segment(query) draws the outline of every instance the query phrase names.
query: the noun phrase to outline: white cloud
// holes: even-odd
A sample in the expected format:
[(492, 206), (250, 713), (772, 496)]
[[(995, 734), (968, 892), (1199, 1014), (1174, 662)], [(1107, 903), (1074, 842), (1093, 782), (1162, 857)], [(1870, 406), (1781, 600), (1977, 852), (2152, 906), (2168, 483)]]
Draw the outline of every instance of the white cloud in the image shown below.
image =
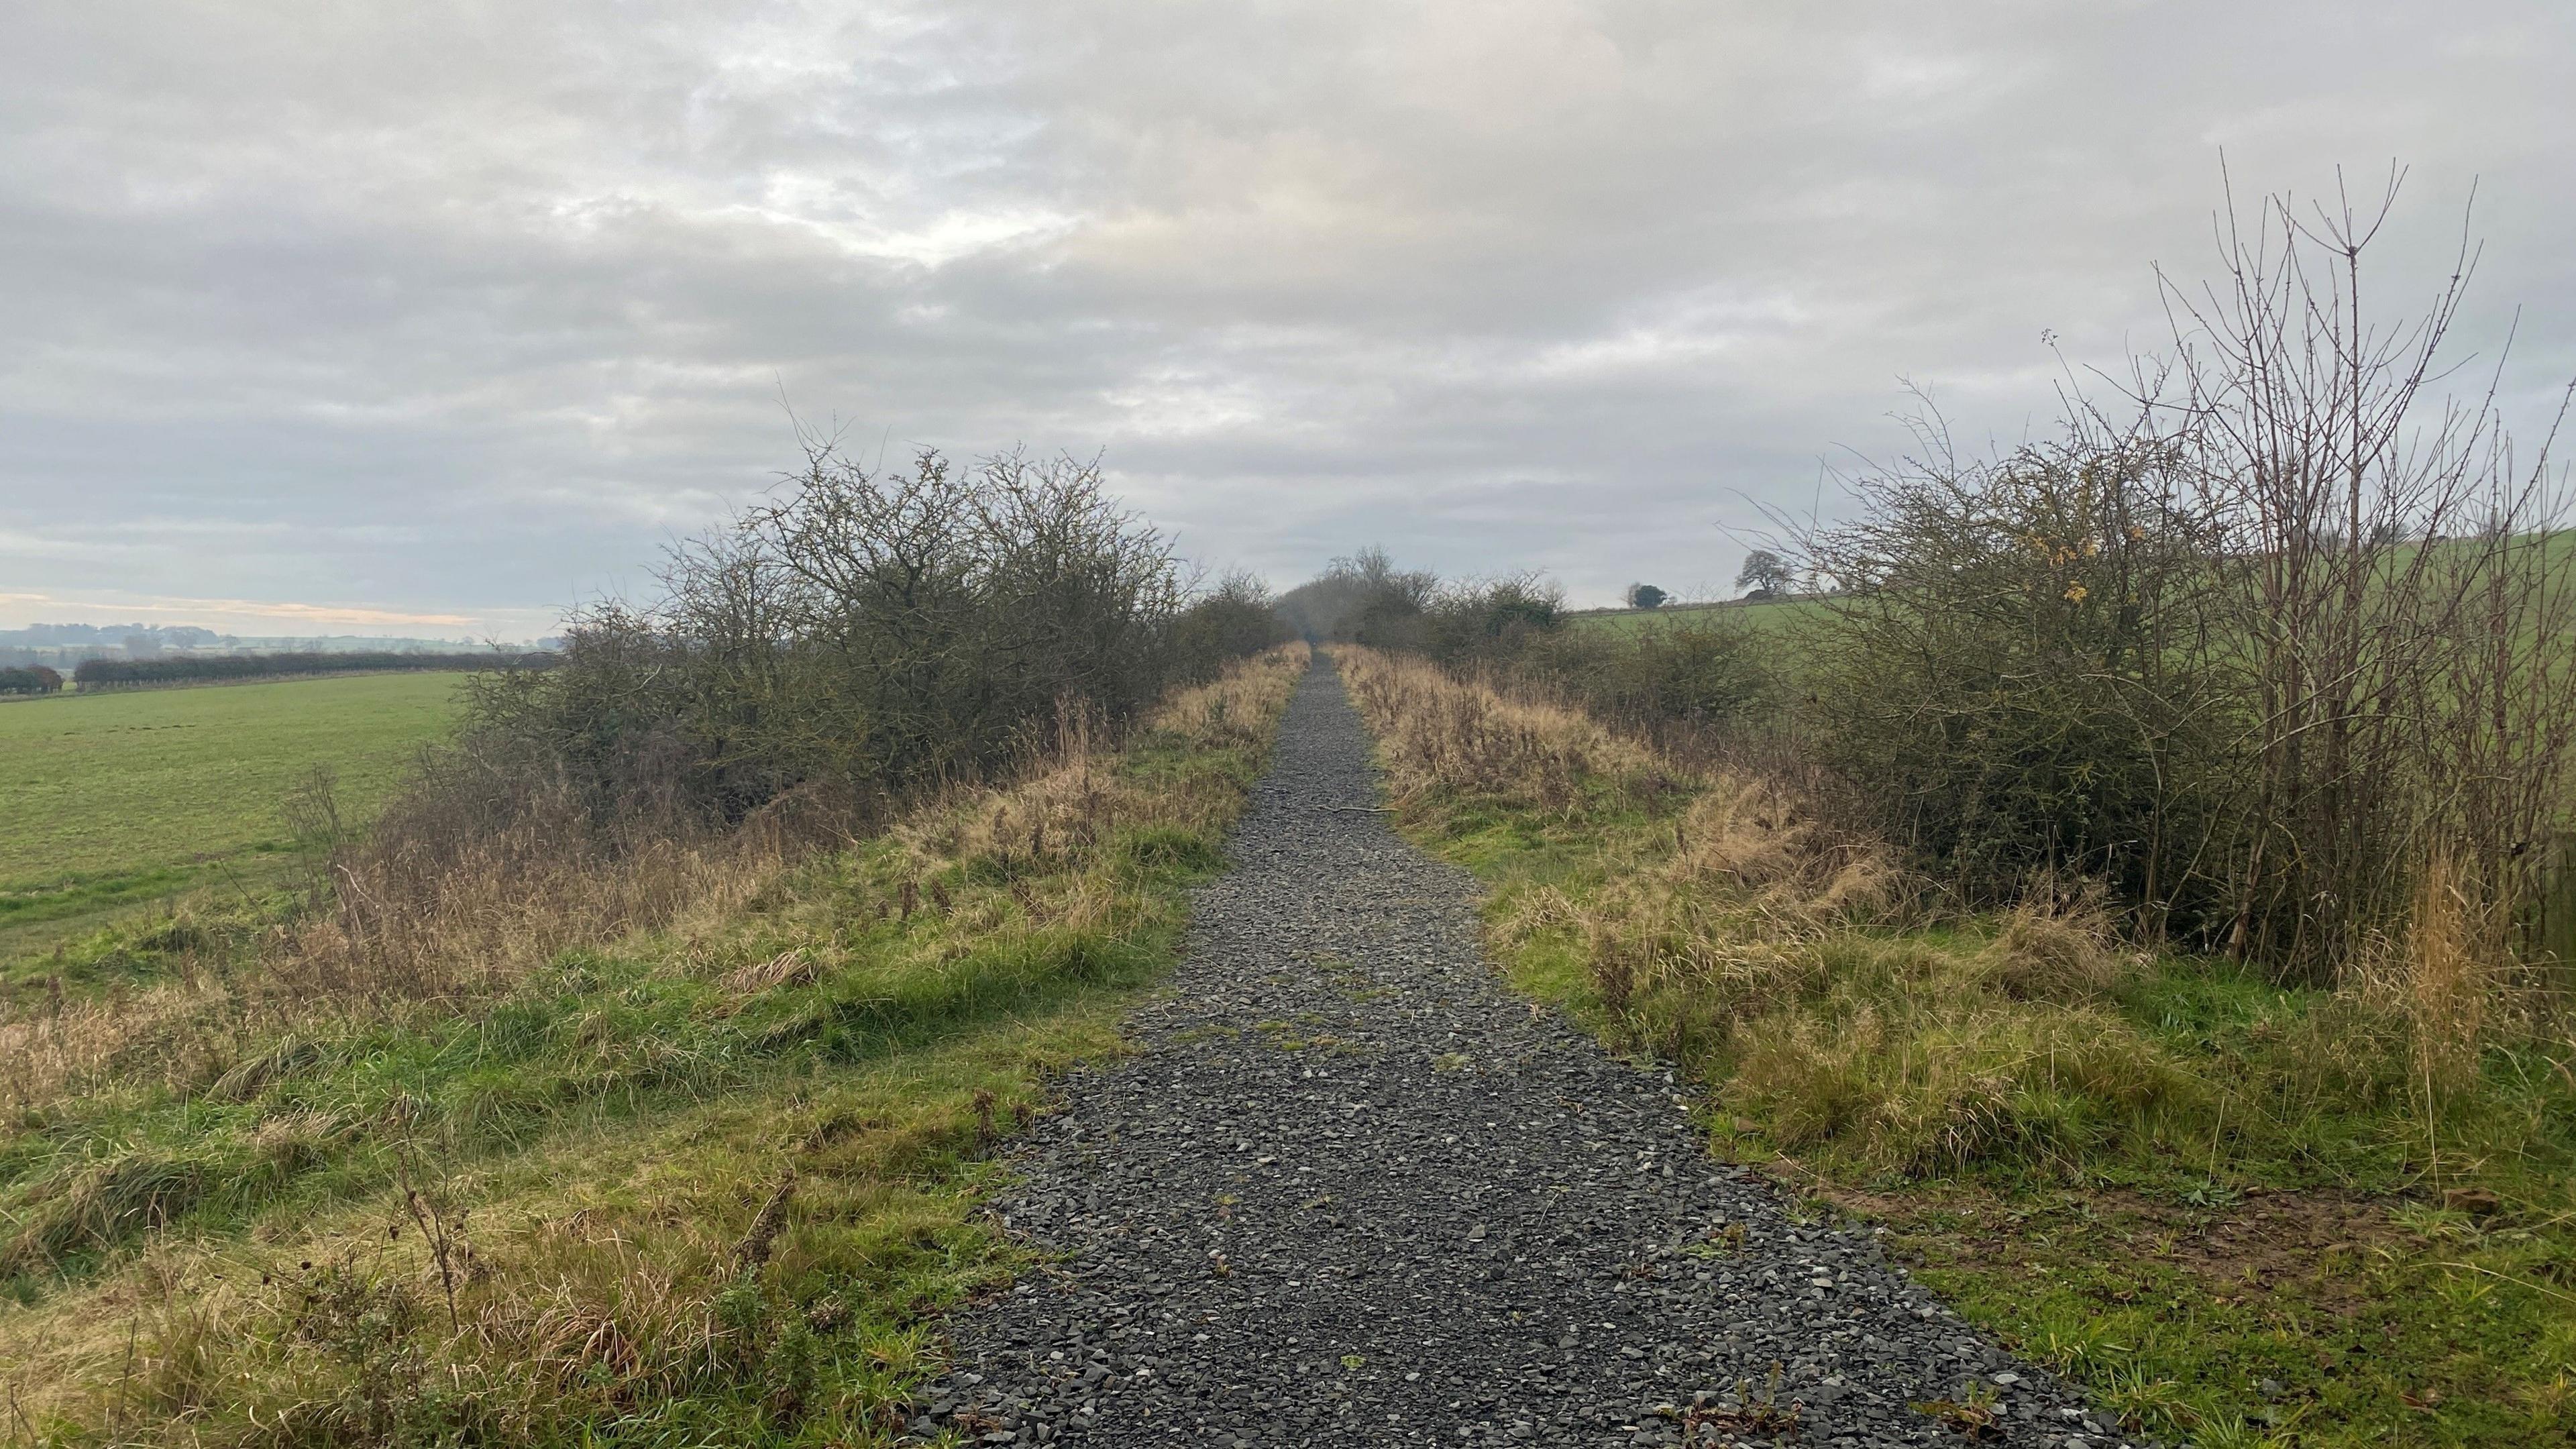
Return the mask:
[(2240, 189), (2330, 187), (2338, 162), (2372, 176), (2395, 154), (2417, 167), (2393, 260), (2436, 267), (2470, 178), (2480, 177), (2489, 250), (2470, 330), (2490, 336), (2516, 302), (2534, 377), (2576, 365), (2576, 206), (2556, 147), (2575, 127), (2576, 10), (2547, 0), (2230, 5), (2214, 0), (1783, 7), (1742, 0), (1341, 0), (1297, 6), (773, 0), (747, 7), (296, 7), (91, 0), (0, 13), (0, 580), (54, 597), (133, 588), (204, 600), (289, 599), (480, 619), (536, 617), (640, 575), (662, 538), (718, 516), (794, 459), (782, 401), (890, 446), (1102, 448), (1121, 484), (1203, 556), (1295, 576), (1368, 540), (1453, 572), (1543, 563), (1593, 600), (1642, 575), (1679, 583), (1728, 576), (1748, 498), (1806, 497), (1822, 455), (1887, 446), (1899, 375), (1934, 384), (1972, 431), (2014, 435), (2049, 408), (2048, 328), (2082, 362), (2156, 330), (2150, 262), (2200, 272), (2224, 145)]
[[(17, 625), (39, 622), (109, 624), (121, 623), (194, 624), (223, 632), (278, 635), (308, 635), (324, 631), (416, 637), (424, 630), (440, 631), (429, 637), (473, 636), (475, 631), (496, 621), (471, 614), (424, 612), (342, 603), (331, 604), (140, 594), (111, 591), (99, 595), (69, 596), (44, 593), (0, 593), (0, 624)], [(552, 616), (537, 614), (510, 619), (528, 638), (552, 628)]]

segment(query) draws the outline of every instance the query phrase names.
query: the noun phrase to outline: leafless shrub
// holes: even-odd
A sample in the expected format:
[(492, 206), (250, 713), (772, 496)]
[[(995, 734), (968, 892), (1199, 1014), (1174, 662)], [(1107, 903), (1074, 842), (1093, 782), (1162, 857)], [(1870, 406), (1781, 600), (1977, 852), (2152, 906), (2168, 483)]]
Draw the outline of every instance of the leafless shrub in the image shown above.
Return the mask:
[(2425, 860), (2448, 855), (2496, 903), (2532, 898), (2534, 848), (2566, 823), (2570, 734), (2576, 734), (2576, 565), (2563, 536), (2568, 500), (2549, 458), (2559, 418), (2552, 418), (2534, 456), (2518, 457), (2496, 405), (2503, 357), (2481, 391), (2464, 398), (2436, 391), (2455, 370), (2450, 337), (2478, 258), (2465, 233), (2451, 274), (2420, 314), (2384, 324), (2365, 295), (2364, 253), (2395, 211), (2399, 172), (2376, 203), (2301, 210), (2287, 197), (2267, 198), (2248, 225), (2230, 208), (2222, 230), (2225, 279), (2195, 292), (2167, 283), (2176, 323), (2179, 436), (2189, 441), (2198, 496), (2223, 526), (2233, 685), (2246, 716), (2250, 802), (2245, 832), (2226, 868), (2240, 909), (2230, 937), (2239, 952), (2327, 967), (2348, 960), (2373, 929), (2403, 917)]
[(1375, 648), (1420, 648), (1424, 641), (1423, 616), (1440, 588), (1437, 576), (1428, 571), (1398, 569), (1384, 548), (1371, 547), (1332, 561), (1322, 575), (1288, 592), (1279, 602), (1279, 613), (1293, 630), (1312, 642), (1355, 642)]
[[(476, 693), (465, 747), (490, 771), (555, 781), (598, 823), (645, 819), (657, 834), (698, 819), (731, 826), (778, 801), (796, 799), (811, 813), (881, 814), (883, 801), (947, 780), (972, 779), (1026, 753), (1030, 733), (1072, 699), (1121, 724), (1156, 698), (1181, 666), (1175, 632), (1189, 602), (1164, 537), (1116, 507), (1093, 464), (1005, 455), (967, 470), (926, 452), (907, 470), (872, 473), (818, 443), (785, 489), (723, 530), (675, 549), (662, 573), (663, 598), (648, 608), (604, 604), (575, 621), (556, 671), (495, 679)], [(1236, 636), (1204, 615), (1196, 649), (1228, 647)], [(1238, 614), (1262, 601), (1219, 591)]]
[(1821, 757), (1870, 796), (1880, 828), (1927, 860), (1972, 902), (2010, 900), (2034, 874), (2095, 875), (2189, 923), (2223, 914), (2212, 883), (2193, 874), (2211, 839), (2227, 832), (2235, 762), (2219, 660), (2221, 605), (2211, 563), (2219, 532), (2179, 471), (2176, 450), (2137, 422), (2117, 429), (2078, 409), (2060, 438), (1990, 462), (1963, 456), (1934, 416), (1916, 419), (1919, 451), (1900, 465), (1853, 480), (1858, 517), (1805, 536), (1808, 562), (1840, 586), (1798, 642), (1807, 661), (1807, 735)]
[(2437, 391), (2452, 372), (2448, 342), (2475, 259), (2469, 247), (2423, 312), (2391, 328), (2366, 303), (2363, 255), (2395, 208), (2395, 176), (2377, 204), (2303, 210), (2284, 197), (2221, 220), (2223, 280), (2197, 292), (2166, 282), (2175, 328), (2171, 355), (2134, 361), (2112, 406), (2070, 391), (2060, 435), (1993, 461), (1964, 457), (1930, 415), (1916, 457), (1853, 480), (1857, 521), (1800, 531), (1806, 563), (1835, 587), (1805, 647), (1817, 662), (1804, 726), (1827, 759), (1880, 801), (1883, 826), (1971, 896), (2010, 900), (2034, 873), (2105, 878), (2145, 924), (2315, 980), (2336, 979), (2413, 909), (2425, 861), (2449, 857), (2479, 900), (2487, 953), (2540, 951), (2569, 807), (2569, 743), (2576, 726), (2576, 582), (2552, 420), (2536, 457), (2518, 457), (2501, 424), (2494, 381), (2466, 401)]

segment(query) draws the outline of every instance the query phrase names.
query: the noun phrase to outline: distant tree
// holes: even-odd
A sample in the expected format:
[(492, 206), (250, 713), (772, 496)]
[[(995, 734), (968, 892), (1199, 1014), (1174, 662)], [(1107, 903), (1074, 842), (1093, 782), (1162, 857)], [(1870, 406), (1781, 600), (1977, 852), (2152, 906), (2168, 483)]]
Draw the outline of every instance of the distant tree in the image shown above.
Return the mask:
[(1794, 587), (1795, 575), (1792, 566), (1776, 552), (1766, 549), (1757, 549), (1748, 554), (1736, 581), (1736, 587), (1747, 590), (1748, 598), (1769, 599), (1789, 591)]
[(1191, 679), (1212, 677), (1224, 664), (1285, 640), (1292, 633), (1263, 580), (1246, 571), (1227, 574), (1214, 588), (1197, 591), (1169, 623), (1169, 665), (1176, 677)]
[(1533, 571), (1483, 580), (1460, 581), (1443, 587), (1428, 604), (1420, 621), (1423, 627), (1416, 645), (1443, 662), (1498, 661), (1517, 656), (1535, 640), (1555, 632), (1563, 623), (1563, 593), (1558, 587)]
[(1628, 607), (1651, 610), (1659, 607), (1670, 597), (1665, 591), (1655, 585), (1644, 583), (1632, 583), (1623, 596)]
[(1279, 612), (1294, 631), (1313, 641), (1352, 641), (1376, 647), (1419, 648), (1422, 642), (1422, 614), (1431, 603), (1440, 583), (1435, 573), (1397, 568), (1384, 548), (1370, 546), (1349, 557), (1333, 559), (1322, 575), (1290, 591), (1279, 600)]

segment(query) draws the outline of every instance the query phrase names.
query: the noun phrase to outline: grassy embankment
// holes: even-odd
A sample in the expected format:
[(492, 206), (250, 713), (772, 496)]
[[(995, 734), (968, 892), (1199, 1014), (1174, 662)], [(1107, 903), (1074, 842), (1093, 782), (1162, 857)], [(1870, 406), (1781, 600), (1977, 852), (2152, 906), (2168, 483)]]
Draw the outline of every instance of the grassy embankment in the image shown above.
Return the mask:
[(1517, 987), (1563, 1006), (1617, 1044), (1679, 1062), (1706, 1092), (1712, 1145), (1722, 1155), (1763, 1163), (1818, 1204), (1877, 1221), (1926, 1281), (2022, 1351), (2081, 1381), (2143, 1429), (2205, 1445), (2576, 1444), (2576, 1043), (2549, 1041), (2432, 927), (2371, 983), (2339, 993), (2286, 990), (2225, 963), (2130, 952), (2083, 906), (1996, 918), (1930, 918), (1881, 847), (1828, 832), (1782, 793), (1752, 781), (1690, 771), (1571, 713), (1460, 684), (1428, 664), (1352, 650), (1340, 656), (1356, 701), (1377, 733), (1403, 829), (1488, 882), (1491, 947)]
[(1120, 754), (1066, 753), (1015, 784), (928, 806), (885, 834), (815, 858), (712, 844), (617, 926), (425, 998), (385, 981), (317, 1002), (296, 990), (292, 960), (261, 967), (201, 963), (112, 1014), (93, 1010), (0, 1028), (0, 1361), (0, 1441), (75, 1444), (882, 1443), (937, 1349), (931, 1313), (1009, 1279), (1016, 1251), (980, 1213), (990, 1138), (1040, 1105), (1049, 1072), (1114, 1049), (1120, 1005), (1171, 959), (1189, 883), (1213, 869), (1302, 664), (1302, 646), (1237, 668), (1221, 683), (1178, 693)]
[(318, 765), (332, 771), (341, 806), (362, 818), (395, 786), (418, 746), (441, 733), (454, 717), (458, 675), (446, 672), (285, 681), (210, 688), (69, 695), (0, 707), (0, 822), (0, 989), (36, 977), (64, 975), (77, 985), (94, 978), (130, 975), (145, 963), (119, 939), (81, 940), (122, 918), (199, 889), (256, 897), (276, 890), (290, 872), (296, 848), (278, 807), (294, 784)]

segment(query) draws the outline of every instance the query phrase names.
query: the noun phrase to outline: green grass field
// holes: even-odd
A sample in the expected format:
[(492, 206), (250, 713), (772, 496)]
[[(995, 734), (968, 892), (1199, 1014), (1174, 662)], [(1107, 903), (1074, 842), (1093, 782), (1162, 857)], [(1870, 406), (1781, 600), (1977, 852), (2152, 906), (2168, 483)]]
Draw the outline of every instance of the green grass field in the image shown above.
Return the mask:
[(380, 805), (419, 746), (444, 731), (455, 717), (458, 673), (403, 673), (59, 697), (0, 706), (0, 822), (0, 969), (138, 908), (201, 887), (240, 881), (248, 888), (273, 883), (292, 843), (279, 809), (286, 794), (317, 764), (333, 771), (340, 806), (360, 819)]
[(1797, 599), (1772, 602), (1734, 601), (1666, 606), (1655, 610), (1617, 609), (1573, 614), (1568, 622), (1577, 629), (1631, 633), (1646, 629), (1697, 623), (1729, 624), (1764, 631), (1780, 629), (1817, 613), (1821, 605), (1812, 600)]
[[(1676, 624), (1705, 623), (1732, 624), (1759, 631), (1779, 630), (1822, 615), (1827, 605), (1820, 595), (1768, 601), (1729, 600), (1713, 602), (1669, 604), (1654, 610), (1615, 608), (1579, 611), (1567, 615), (1567, 623), (1576, 629), (1628, 633)], [(2562, 574), (2576, 562), (2576, 529), (2557, 529), (2543, 540), (2551, 570)], [(2421, 544), (2398, 545), (2384, 573), (2404, 569)]]

